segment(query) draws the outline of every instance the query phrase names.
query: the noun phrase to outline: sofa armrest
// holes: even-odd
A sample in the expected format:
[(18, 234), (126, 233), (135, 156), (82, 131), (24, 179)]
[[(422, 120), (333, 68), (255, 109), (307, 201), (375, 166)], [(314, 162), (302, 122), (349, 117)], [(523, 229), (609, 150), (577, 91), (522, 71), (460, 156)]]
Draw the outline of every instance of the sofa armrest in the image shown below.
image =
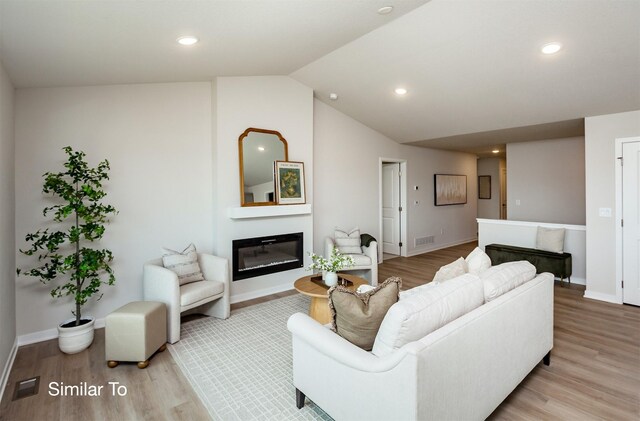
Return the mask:
[(324, 248), (325, 258), (329, 258), (335, 246), (334, 239), (330, 237), (326, 237), (325, 240), (325, 246)]
[(156, 264), (149, 262), (144, 264), (143, 269), (143, 297), (145, 301), (160, 301), (169, 304), (177, 304), (179, 308), (180, 293), (179, 283), (177, 274), (170, 270)]
[(340, 336), (303, 313), (294, 313), (288, 320), (287, 327), (294, 337), (303, 341), (327, 357), (341, 364), (354, 369), (365, 372), (382, 372), (387, 371), (393, 368), (403, 359), (406, 354), (402, 349), (388, 356), (380, 358), (352, 344)]
[(202, 253), (198, 253), (198, 260), (205, 280), (213, 280), (224, 283), (227, 289), (229, 285), (229, 264), (227, 259), (209, 254)]
[(371, 241), (368, 247), (363, 245), (362, 247), (361, 247), (364, 254), (371, 258), (372, 264), (377, 264), (378, 259), (377, 242), (375, 241)]

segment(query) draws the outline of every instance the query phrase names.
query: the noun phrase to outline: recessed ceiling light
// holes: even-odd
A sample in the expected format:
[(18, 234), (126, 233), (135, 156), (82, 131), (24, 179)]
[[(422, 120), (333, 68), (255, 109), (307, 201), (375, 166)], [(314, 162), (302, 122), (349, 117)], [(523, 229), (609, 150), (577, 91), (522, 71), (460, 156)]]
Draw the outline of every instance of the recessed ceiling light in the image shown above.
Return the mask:
[(500, 152), (500, 150), (499, 149), (495, 149), (491, 151), (493, 152), (492, 153), (496, 154)]
[(193, 45), (199, 41), (197, 37), (191, 36), (183, 36), (179, 38), (178, 37), (177, 41), (179, 44), (187, 46)]
[(329, 99), (334, 101), (338, 99), (338, 95), (335, 93), (331, 93), (330, 92)]
[(553, 42), (551, 43), (545, 44), (541, 49), (542, 53), (547, 54), (553, 54), (559, 52), (563, 45), (557, 42)]
[(264, 147), (260, 146), (257, 148), (259, 151), (263, 151), (266, 149)]
[(383, 15), (385, 15), (391, 13), (393, 10), (393, 6), (385, 6), (378, 9), (378, 14)]
[(400, 87), (398, 88), (397, 88), (393, 91), (398, 95), (404, 95), (408, 93), (407, 89)]

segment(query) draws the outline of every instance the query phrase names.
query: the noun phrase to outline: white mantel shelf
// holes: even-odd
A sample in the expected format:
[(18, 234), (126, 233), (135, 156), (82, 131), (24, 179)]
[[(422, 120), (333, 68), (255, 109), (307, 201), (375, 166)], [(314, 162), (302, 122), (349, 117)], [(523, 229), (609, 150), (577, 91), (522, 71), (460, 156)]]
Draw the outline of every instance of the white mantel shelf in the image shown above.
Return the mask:
[(301, 205), (287, 205), (265, 206), (237, 207), (232, 207), (228, 208), (228, 217), (232, 219), (266, 218), (299, 215), (311, 214), (311, 204), (305, 204)]

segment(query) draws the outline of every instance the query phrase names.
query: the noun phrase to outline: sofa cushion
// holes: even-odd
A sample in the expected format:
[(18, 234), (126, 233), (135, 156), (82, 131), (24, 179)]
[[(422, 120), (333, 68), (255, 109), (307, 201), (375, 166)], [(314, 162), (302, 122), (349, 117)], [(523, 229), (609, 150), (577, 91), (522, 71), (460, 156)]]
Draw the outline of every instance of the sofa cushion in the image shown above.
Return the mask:
[(187, 306), (209, 297), (222, 293), (224, 290), (224, 285), (222, 282), (214, 281), (203, 281), (201, 282), (194, 282), (183, 285), (180, 288), (180, 304), (182, 307)]
[(478, 275), (486, 270), (490, 268), (492, 263), (490, 258), (483, 250), (477, 247), (464, 259), (467, 264), (467, 272)]
[(483, 284), (477, 275), (465, 274), (455, 278), (439, 284), (432, 283), (412, 289), (401, 295), (400, 300), (389, 309), (380, 327), (373, 346), (372, 353), (381, 357), (389, 354), (406, 344), (417, 340), (421, 338), (474, 309), (484, 304)]
[(540, 250), (548, 251), (558, 253), (563, 253), (565, 232), (565, 228), (556, 228), (558, 229), (541, 227), (539, 226), (537, 229), (536, 244), (536, 248)]
[(508, 262), (492, 267), (484, 272), (480, 275), (484, 288), (484, 300), (488, 302), (517, 287), (534, 278), (536, 274), (536, 270), (535, 266), (528, 262), (529, 261), (522, 261)]
[(165, 248), (162, 249), (162, 259), (164, 267), (174, 272), (178, 275), (179, 284), (182, 285), (192, 282), (205, 280), (204, 278), (199, 265), (195, 246), (191, 243), (187, 248), (180, 252)]
[(394, 277), (388, 279), (377, 287), (364, 293), (355, 292), (341, 286), (334, 286), (329, 291), (329, 305), (332, 316), (332, 330), (355, 345), (367, 351), (371, 350), (372, 346), (381, 323), (389, 308), (398, 301), (401, 284), (401, 279)]
[(460, 258), (453, 262), (449, 264), (442, 266), (436, 273), (433, 279), (433, 282), (441, 282), (449, 280), (464, 274), (467, 272), (467, 264), (464, 258), (460, 257)]
[(371, 264), (371, 259), (369, 256), (362, 254), (350, 254), (346, 255), (349, 256), (353, 258), (354, 262), (354, 266), (370, 266)]
[(339, 251), (343, 254), (362, 254), (360, 234), (360, 230), (357, 227), (349, 232), (336, 228), (334, 232), (334, 241)]

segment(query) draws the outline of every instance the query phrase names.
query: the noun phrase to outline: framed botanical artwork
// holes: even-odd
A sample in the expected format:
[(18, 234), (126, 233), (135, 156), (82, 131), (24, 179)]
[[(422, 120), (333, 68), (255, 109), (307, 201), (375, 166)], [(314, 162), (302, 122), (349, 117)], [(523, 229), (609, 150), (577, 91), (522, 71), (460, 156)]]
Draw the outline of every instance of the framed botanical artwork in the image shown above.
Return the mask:
[(435, 174), (434, 177), (434, 186), (435, 206), (440, 206), (464, 204), (467, 203), (467, 175)]
[(491, 176), (478, 176), (478, 199), (491, 199)]
[(276, 202), (281, 205), (292, 204), (302, 204), (306, 203), (305, 187), (304, 168), (303, 162), (281, 161), (275, 161), (276, 191)]

